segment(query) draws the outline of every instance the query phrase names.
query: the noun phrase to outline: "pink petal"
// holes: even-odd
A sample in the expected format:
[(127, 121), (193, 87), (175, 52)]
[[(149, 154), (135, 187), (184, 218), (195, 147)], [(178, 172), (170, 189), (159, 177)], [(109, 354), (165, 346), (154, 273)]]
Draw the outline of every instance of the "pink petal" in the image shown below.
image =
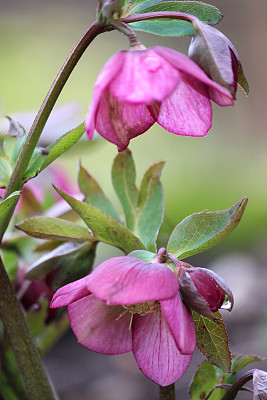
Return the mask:
[(109, 60), (105, 65), (102, 70), (98, 76), (94, 86), (94, 90), (93, 95), (91, 102), (85, 122), (85, 130), (90, 141), (92, 138), (95, 130), (96, 120), (96, 116), (102, 94), (108, 85), (112, 80), (116, 74), (118, 74), (124, 59), (123, 52), (119, 52), (109, 59)]
[(192, 355), (182, 355), (179, 351), (173, 337), (160, 309), (145, 316), (134, 315), (133, 322), (133, 353), (137, 363), (142, 372), (149, 378), (161, 386), (166, 386), (175, 382), (182, 376), (188, 367), (192, 359)]
[(205, 84), (208, 88), (209, 97), (215, 102), (219, 105), (224, 106), (233, 105), (233, 100), (231, 95), (229, 91), (210, 79), (200, 67), (186, 56), (171, 49), (163, 47), (157, 46), (152, 48), (156, 53), (162, 56), (167, 61), (182, 72), (189, 75)]
[(73, 331), (76, 336), (79, 343), (89, 349), (104, 354), (123, 354), (132, 350), (132, 337), (130, 329), (129, 331), (130, 321), (130, 315), (129, 313), (118, 319), (119, 315), (124, 311), (123, 307), (117, 306), (108, 306), (94, 297), (93, 295), (89, 295), (69, 305), (68, 312), (70, 323)]
[(195, 327), (192, 315), (190, 310), (186, 306), (181, 299), (179, 292), (174, 298), (166, 300), (161, 300), (161, 308), (165, 319), (173, 336), (175, 341), (178, 348), (182, 354), (193, 354), (196, 347), (196, 338)]
[(177, 86), (180, 79), (180, 72), (152, 49), (137, 51), (124, 51), (124, 61), (119, 73), (114, 78), (110, 84), (109, 89), (113, 97), (114, 97), (121, 102), (125, 102), (133, 104), (150, 104), (156, 101), (160, 102), (174, 91)]
[(173, 297), (178, 291), (179, 287), (177, 279), (171, 270), (165, 264), (151, 263), (147, 263), (137, 258), (133, 257), (122, 256), (109, 259), (100, 265), (88, 276), (87, 285), (88, 289), (99, 299), (110, 305), (130, 305), (148, 301), (154, 301)]
[(86, 277), (79, 280), (75, 281), (60, 288), (54, 295), (51, 302), (50, 307), (51, 308), (56, 308), (68, 305), (75, 301), (80, 299), (90, 294), (86, 285), (87, 277)]
[(109, 141), (117, 145), (120, 152), (129, 146), (128, 145), (131, 139), (145, 132), (155, 123), (155, 119), (145, 105), (140, 105), (124, 103), (120, 102), (113, 97), (107, 89), (102, 95), (96, 117), (96, 129), (100, 135)]
[(211, 127), (212, 117), (212, 109), (206, 88), (202, 83), (182, 73), (182, 79), (176, 91), (168, 98), (162, 102), (161, 108), (157, 122), (168, 131), (177, 134), (189, 136), (205, 136)]

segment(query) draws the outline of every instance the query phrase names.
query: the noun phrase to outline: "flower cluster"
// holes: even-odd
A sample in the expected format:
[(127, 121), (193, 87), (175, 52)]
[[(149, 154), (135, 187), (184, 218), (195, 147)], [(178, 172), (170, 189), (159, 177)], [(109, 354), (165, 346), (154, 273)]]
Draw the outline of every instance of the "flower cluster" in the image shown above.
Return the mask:
[[(122, 256), (113, 258), (105, 261), (86, 277), (60, 288), (55, 294), (51, 303), (52, 309), (68, 305), (68, 313), (71, 326), (80, 344), (94, 351), (105, 354), (120, 354), (132, 351), (139, 367), (144, 374), (152, 380), (161, 385), (166, 386), (178, 380), (189, 366), (196, 346), (196, 336), (194, 322), (190, 308), (194, 308), (192, 299), (196, 296), (196, 303), (202, 295), (203, 300), (200, 304), (205, 304), (210, 309), (210, 313), (221, 307), (226, 293), (231, 296), (230, 290), (222, 280), (214, 273), (210, 274), (207, 270), (196, 269), (196, 275), (192, 274), (189, 278), (191, 290), (185, 290), (186, 284), (179, 283), (186, 280), (180, 278), (185, 266), (177, 267), (174, 272), (169, 268), (168, 264), (159, 262), (157, 257), (149, 263), (143, 261), (138, 258), (129, 256)], [(196, 282), (194, 287), (190, 282)], [(224, 283), (219, 285), (218, 280)]]

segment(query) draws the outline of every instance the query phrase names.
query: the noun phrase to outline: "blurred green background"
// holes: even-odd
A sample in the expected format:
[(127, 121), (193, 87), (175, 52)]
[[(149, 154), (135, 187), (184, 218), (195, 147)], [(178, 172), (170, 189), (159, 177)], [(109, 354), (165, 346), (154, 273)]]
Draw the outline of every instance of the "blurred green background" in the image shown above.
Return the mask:
[[(267, 160), (266, 152), (267, 142), (266, 130), (267, 122), (266, 96), (267, 86), (267, 53), (266, 48), (267, 26), (267, 0), (215, 0), (210, 2), (222, 11), (224, 19), (217, 27), (232, 41), (239, 53), (250, 87), (248, 98), (239, 88), (234, 108), (221, 108), (214, 105), (213, 126), (206, 138), (193, 138), (176, 136), (155, 125), (146, 133), (133, 140), (130, 145), (137, 167), (138, 183), (146, 168), (152, 163), (160, 159), (168, 160), (162, 176), (166, 199), (167, 226), (169, 230), (189, 214), (207, 209), (211, 211), (228, 208), (244, 196), (248, 196), (249, 202), (240, 226), (221, 244), (198, 257), (195, 265), (215, 266), (228, 268), (222, 275), (230, 285), (238, 301), (229, 322), (232, 347), (235, 352), (258, 352), (263, 356), (266, 350), (266, 325), (267, 321), (266, 292), (267, 186), (266, 182)], [(95, 18), (96, 0), (57, 0), (53, 1), (35, 0), (0, 0), (0, 121), (3, 116), (26, 111), (37, 111), (56, 74), (73, 46)], [(135, 382), (137, 368), (130, 355), (112, 359), (89, 352), (77, 345), (74, 338), (69, 337), (55, 350), (53, 360), (47, 360), (50, 372), (63, 399), (106, 399), (105, 395), (101, 396), (100, 386), (105, 384), (93, 373), (98, 361), (104, 374), (108, 361), (112, 368), (134, 378), (130, 383), (124, 375), (123, 384), (126, 388), (122, 396), (115, 391), (117, 399), (143, 399), (146, 394), (154, 393), (151, 385), (138, 394)], [(115, 31), (98, 37), (85, 53), (60, 96), (58, 104), (63, 105), (71, 101), (77, 101), (80, 107), (73, 126), (84, 119), (91, 97), (95, 78), (107, 60), (114, 52), (128, 48), (127, 39)], [(110, 180), (110, 168), (117, 151), (115, 146), (100, 139), (94, 146), (85, 139), (59, 160), (61, 165), (75, 180), (77, 173), (79, 160), (99, 182), (110, 197), (118, 205)], [(190, 38), (160, 38), (145, 33), (138, 36), (145, 46), (164, 45), (186, 54)], [(95, 382), (88, 397), (78, 396), (82, 382), (89, 377), (85, 373), (89, 361), (76, 365), (76, 379), (72, 377), (73, 365), (67, 365), (73, 353), (73, 364), (84, 357), (92, 357), (93, 368), (90, 376)], [(191, 367), (188, 377), (181, 384), (181, 398), (185, 398), (186, 386), (194, 371)], [(109, 387), (109, 378), (105, 380), (109, 400), (113, 399)], [(55, 130), (51, 133), (56, 137), (64, 132)], [(73, 396), (70, 387), (79, 388)], [(135, 395), (129, 396), (133, 383)], [(120, 384), (115, 383), (115, 389), (121, 385), (121, 375), (119, 375)], [(237, 258), (230, 255), (239, 250)]]

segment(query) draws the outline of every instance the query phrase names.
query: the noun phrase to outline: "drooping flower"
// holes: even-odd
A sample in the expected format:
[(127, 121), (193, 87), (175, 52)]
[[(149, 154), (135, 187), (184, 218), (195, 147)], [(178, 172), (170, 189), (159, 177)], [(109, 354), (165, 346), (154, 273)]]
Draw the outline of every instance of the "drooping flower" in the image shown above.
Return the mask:
[(210, 318), (214, 318), (213, 313), (215, 312), (223, 306), (230, 311), (232, 309), (234, 301), (232, 292), (223, 279), (214, 272), (206, 268), (194, 267), (187, 263), (178, 261), (179, 266), (175, 269), (175, 273), (178, 279), (182, 296), (184, 301), (188, 307), (200, 314)]
[(229, 91), (210, 79), (200, 67), (186, 56), (171, 49), (158, 46), (147, 49), (143, 48), (138, 50), (120, 51), (111, 58), (103, 68), (96, 81), (92, 100), (85, 123), (85, 129), (91, 141), (95, 130), (109, 141), (117, 145), (119, 151), (125, 150), (131, 139), (145, 132), (156, 122), (168, 131), (178, 135), (197, 136), (205, 136), (211, 127), (212, 113), (211, 100), (222, 106), (233, 105), (233, 100)]
[(121, 354), (132, 351), (139, 367), (144, 374), (152, 380), (163, 386), (169, 385), (179, 379), (190, 364), (196, 345), (195, 328), (191, 312), (183, 302), (180, 295), (178, 281), (175, 275), (166, 265), (153, 261), (148, 263), (131, 256), (114, 257), (105, 261), (86, 277), (60, 288), (55, 294), (51, 303), (52, 308), (68, 305), (68, 313), (72, 329), (80, 344), (94, 351), (105, 354)]

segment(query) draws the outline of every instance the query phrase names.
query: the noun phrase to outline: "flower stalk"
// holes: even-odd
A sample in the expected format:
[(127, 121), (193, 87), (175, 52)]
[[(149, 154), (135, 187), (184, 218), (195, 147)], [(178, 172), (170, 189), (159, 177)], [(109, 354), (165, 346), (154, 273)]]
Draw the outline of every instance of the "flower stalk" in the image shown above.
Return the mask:
[(43, 400), (54, 400), (54, 396), (41, 360), (40, 355), (25, 319), (20, 305), (14, 293), (14, 291), (4, 267), (2, 260), (0, 259), (0, 317), (3, 322), (18, 363), (27, 389), (30, 400), (42, 399)]
[(159, 400), (175, 400), (175, 385), (174, 383), (170, 385), (164, 387), (159, 385)]

